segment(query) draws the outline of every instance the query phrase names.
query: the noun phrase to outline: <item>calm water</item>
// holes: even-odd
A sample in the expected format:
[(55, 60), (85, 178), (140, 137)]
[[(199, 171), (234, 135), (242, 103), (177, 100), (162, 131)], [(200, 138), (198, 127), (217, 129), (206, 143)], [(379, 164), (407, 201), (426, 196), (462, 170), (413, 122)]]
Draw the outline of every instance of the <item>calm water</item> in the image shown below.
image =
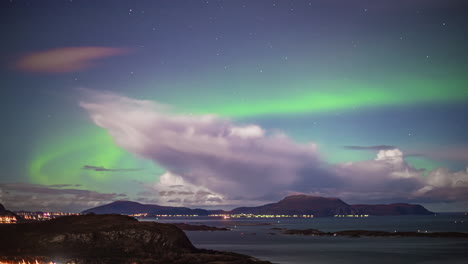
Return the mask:
[[(221, 227), (231, 227), (232, 231), (220, 231), (212, 232), (192, 231), (186, 232), (188, 236), (194, 245), (201, 248), (238, 252), (276, 263), (289, 264), (322, 263), (405, 263), (468, 263), (468, 239), (416, 238), (375, 238), (363, 237), (359, 238), (294, 236), (283, 235), (271, 229), (272, 227), (302, 229), (312, 228), (324, 231), (333, 231), (355, 229), (396, 231), (414, 231), (418, 230), (432, 232), (449, 231), (468, 232), (468, 216), (460, 215), (439, 215), (435, 216), (401, 216), (357, 218), (327, 218), (266, 220), (262, 219), (222, 220), (203, 218), (181, 219), (160, 219), (155, 221), (168, 223), (173, 222), (185, 222), (191, 224), (203, 224)], [(273, 225), (251, 225), (268, 222)]]

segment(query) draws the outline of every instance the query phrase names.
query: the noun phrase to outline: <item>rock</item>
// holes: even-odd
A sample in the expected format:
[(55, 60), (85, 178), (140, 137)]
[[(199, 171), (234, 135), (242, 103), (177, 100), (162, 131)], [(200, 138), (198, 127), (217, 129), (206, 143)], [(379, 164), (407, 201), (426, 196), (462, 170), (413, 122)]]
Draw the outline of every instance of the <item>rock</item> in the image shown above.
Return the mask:
[(117, 215), (82, 215), (80, 216), (67, 216), (43, 222), (27, 223), (0, 226), (0, 261), (23, 259), (32, 261), (38, 259), (46, 262), (59, 260), (66, 263), (72, 261), (77, 264), (107, 263), (111, 264), (122, 263), (152, 263), (156, 264), (177, 263), (191, 264), (206, 263), (270, 263), (256, 260), (244, 255), (197, 249), (191, 243), (183, 231), (174, 225), (150, 222), (139, 222), (132, 217)]
[(321, 236), (326, 235), (328, 234), (319, 230), (313, 229), (300, 230), (292, 229), (286, 229), (282, 231), (284, 234), (293, 235), (316, 235)]

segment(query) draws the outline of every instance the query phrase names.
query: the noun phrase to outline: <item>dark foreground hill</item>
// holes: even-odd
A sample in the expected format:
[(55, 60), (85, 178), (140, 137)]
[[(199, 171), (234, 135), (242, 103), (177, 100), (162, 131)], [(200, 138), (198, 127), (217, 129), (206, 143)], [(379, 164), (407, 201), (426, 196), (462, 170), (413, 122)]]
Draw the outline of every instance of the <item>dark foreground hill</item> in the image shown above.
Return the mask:
[(119, 215), (84, 215), (80, 216), (67, 216), (43, 222), (4, 225), (0, 225), (0, 261), (10, 261), (19, 260), (48, 262), (50, 261), (67, 263), (86, 264), (96, 263), (103, 264), (133, 263), (176, 264), (228, 263), (232, 264), (269, 263), (257, 260), (247, 256), (238, 254), (197, 249), (191, 243), (183, 231), (173, 225), (150, 222), (138, 222), (135, 218)]

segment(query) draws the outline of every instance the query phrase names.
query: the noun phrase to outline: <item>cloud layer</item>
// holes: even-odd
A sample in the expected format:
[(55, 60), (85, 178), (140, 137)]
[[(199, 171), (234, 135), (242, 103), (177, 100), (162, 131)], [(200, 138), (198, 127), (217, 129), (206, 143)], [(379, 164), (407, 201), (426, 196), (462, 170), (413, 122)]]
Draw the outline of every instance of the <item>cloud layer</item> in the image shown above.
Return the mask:
[(56, 73), (77, 72), (94, 66), (97, 60), (108, 57), (124, 54), (129, 52), (129, 49), (105, 47), (69, 47), (65, 48), (60, 48), (48, 50), (40, 52), (31, 53), (23, 56), (15, 63), (15, 68), (19, 70), (28, 72), (51, 73)]
[(397, 148), (395, 146), (387, 145), (376, 145), (374, 146), (344, 146), (345, 149), (356, 150), (388, 150)]
[(100, 166), (85, 165), (81, 168), (84, 170), (89, 170), (101, 172), (112, 172), (129, 171), (139, 171), (142, 169), (134, 168), (127, 168), (119, 169), (107, 168)]
[(60, 211), (78, 212), (86, 208), (90, 208), (105, 203), (111, 202), (115, 200), (124, 199), (128, 196), (124, 194), (110, 193), (104, 193), (80, 189), (76, 189), (77, 185), (71, 185), (65, 184), (48, 186), (44, 185), (24, 183), (0, 183), (0, 201), (7, 209), (16, 210)]
[[(106, 129), (112, 136), (118, 145), (143, 158), (152, 160), (169, 171), (153, 186), (153, 193), (158, 192), (159, 198), (166, 202), (181, 204), (195, 204), (206, 205), (209, 198), (212, 203), (227, 204), (234, 201), (265, 200), (274, 200), (288, 193), (299, 192), (340, 197), (352, 201), (385, 201), (398, 200), (402, 201), (455, 202), (466, 202), (468, 198), (468, 172), (452, 172), (446, 169), (439, 169), (431, 172), (426, 176), (424, 171), (415, 169), (405, 162), (403, 153), (398, 149), (382, 145), (357, 149), (379, 149), (375, 160), (336, 164), (329, 164), (322, 160), (315, 143), (297, 143), (283, 134), (271, 133), (254, 124), (238, 125), (229, 120), (212, 115), (204, 115), (196, 116), (174, 112), (170, 107), (143, 100), (136, 100), (109, 93), (97, 93), (91, 92), (88, 98), (79, 103), (87, 111), (95, 124)], [(200, 191), (207, 195), (195, 197)], [(170, 186), (183, 186), (181, 190)]]

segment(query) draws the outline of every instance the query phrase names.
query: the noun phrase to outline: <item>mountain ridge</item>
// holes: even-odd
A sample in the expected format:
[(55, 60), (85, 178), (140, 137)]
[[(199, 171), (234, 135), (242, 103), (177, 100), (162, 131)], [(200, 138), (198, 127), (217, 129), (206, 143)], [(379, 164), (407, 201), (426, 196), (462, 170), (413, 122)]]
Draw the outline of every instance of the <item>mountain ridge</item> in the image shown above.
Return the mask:
[(239, 207), (229, 211), (218, 210), (192, 209), (185, 207), (174, 207), (149, 204), (143, 204), (131, 201), (117, 201), (104, 205), (85, 210), (81, 213), (85, 213), (107, 214), (111, 213), (124, 214), (134, 214), (143, 213), (163, 215), (193, 215), (206, 216), (212, 214), (218, 214), (222, 213), (229, 214), (286, 215), (313, 215), (319, 217), (324, 217), (338, 215), (374, 215), (378, 216), (391, 215), (409, 215), (414, 214), (423, 215), (434, 214), (422, 206), (418, 204), (399, 203), (387, 204), (361, 204), (351, 205), (336, 197), (326, 197), (306, 195), (301, 194), (288, 196), (275, 203), (271, 203), (253, 207)]
[(123, 214), (136, 214), (141, 213), (156, 214), (160, 214), (193, 215), (208, 215), (210, 211), (203, 209), (198, 209), (200, 208), (193, 209), (185, 207), (179, 207), (163, 206), (152, 204), (142, 204), (137, 202), (120, 200), (104, 205), (88, 209), (83, 211), (84, 214), (90, 213), (103, 214), (110, 214), (114, 213)]

